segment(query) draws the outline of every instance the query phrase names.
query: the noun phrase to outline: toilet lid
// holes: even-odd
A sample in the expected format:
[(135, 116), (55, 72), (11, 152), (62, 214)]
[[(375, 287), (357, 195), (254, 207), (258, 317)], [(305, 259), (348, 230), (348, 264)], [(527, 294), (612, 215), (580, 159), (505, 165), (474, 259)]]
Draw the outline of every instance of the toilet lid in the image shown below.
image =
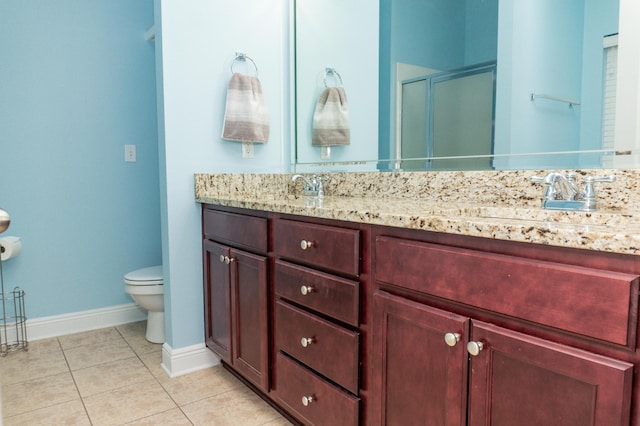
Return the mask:
[(130, 272), (125, 275), (124, 279), (127, 284), (134, 285), (152, 285), (163, 284), (162, 266), (162, 265), (144, 268)]

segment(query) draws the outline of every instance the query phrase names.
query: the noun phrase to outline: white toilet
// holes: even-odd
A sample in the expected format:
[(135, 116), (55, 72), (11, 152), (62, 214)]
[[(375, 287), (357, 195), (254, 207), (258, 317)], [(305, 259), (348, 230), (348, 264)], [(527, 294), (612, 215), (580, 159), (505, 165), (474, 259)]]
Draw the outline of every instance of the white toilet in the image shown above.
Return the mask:
[(163, 276), (162, 266), (154, 266), (133, 271), (128, 273), (124, 276), (125, 288), (125, 292), (129, 294), (139, 306), (147, 310), (148, 312), (146, 335), (146, 339), (153, 343), (165, 343), (164, 323)]

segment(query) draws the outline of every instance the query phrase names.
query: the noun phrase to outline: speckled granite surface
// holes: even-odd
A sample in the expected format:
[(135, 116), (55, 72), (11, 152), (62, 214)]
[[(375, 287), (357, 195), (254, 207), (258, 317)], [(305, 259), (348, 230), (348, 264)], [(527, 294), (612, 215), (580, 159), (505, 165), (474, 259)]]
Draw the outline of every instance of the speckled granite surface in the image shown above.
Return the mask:
[(541, 210), (540, 205), (543, 192), (542, 186), (530, 183), (529, 176), (544, 175), (544, 171), (428, 172), (380, 173), (333, 173), (325, 186), (325, 197), (321, 200), (300, 196), (302, 183), (291, 183), (291, 174), (195, 174), (195, 197), (198, 202), (308, 216), (466, 235), (611, 252), (640, 255), (640, 170), (588, 170), (576, 172), (580, 175), (601, 176), (615, 174), (616, 182), (597, 184), (596, 190), (599, 198), (599, 211), (591, 213)]

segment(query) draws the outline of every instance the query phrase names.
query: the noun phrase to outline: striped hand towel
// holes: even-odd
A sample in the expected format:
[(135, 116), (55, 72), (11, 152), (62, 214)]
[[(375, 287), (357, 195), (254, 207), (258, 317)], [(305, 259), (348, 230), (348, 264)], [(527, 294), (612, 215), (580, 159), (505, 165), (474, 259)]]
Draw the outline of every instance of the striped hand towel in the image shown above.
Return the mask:
[(313, 117), (312, 140), (312, 145), (317, 146), (337, 146), (350, 144), (349, 114), (345, 90), (341, 87), (327, 87), (319, 96)]
[(255, 142), (266, 143), (269, 138), (269, 116), (259, 78), (238, 73), (233, 73), (227, 90), (226, 105), (222, 138), (226, 140), (245, 142)]

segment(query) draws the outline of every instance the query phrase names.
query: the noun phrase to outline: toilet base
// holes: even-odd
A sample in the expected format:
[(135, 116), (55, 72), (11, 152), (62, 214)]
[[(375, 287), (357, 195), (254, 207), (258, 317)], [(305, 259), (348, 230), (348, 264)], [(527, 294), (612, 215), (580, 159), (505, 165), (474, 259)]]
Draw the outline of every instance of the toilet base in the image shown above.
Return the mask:
[(150, 342), (155, 343), (164, 343), (165, 339), (164, 324), (164, 311), (156, 312), (148, 311), (147, 326), (145, 338)]

